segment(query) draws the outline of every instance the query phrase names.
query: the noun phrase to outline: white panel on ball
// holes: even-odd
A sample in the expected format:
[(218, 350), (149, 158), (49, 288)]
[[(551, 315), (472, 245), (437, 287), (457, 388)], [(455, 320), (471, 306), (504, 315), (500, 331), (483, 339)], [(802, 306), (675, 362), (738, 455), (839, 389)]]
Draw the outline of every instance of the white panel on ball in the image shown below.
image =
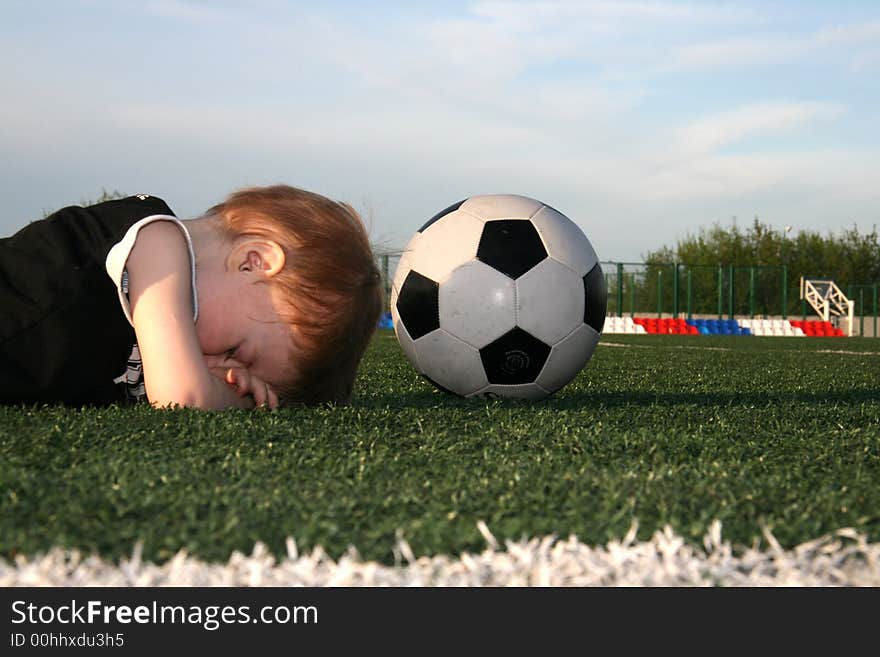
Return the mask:
[(438, 329), (420, 338), (414, 343), (419, 364), (423, 367), (423, 372), (439, 385), (460, 395), (466, 396), (486, 386), (488, 382), (478, 350), (450, 335), (442, 329)]
[(543, 207), (542, 203), (531, 198), (515, 195), (484, 195), (469, 198), (459, 209), (486, 220), (497, 219), (527, 219)]
[(399, 318), (397, 312), (397, 300), (400, 289), (407, 275), (411, 270), (411, 264), (408, 257), (408, 254), (404, 253), (399, 260), (392, 282), (390, 298), (390, 306), (393, 320), (396, 324)]
[(568, 266), (582, 277), (590, 271), (598, 260), (595, 251), (587, 238), (579, 227), (567, 217), (549, 207), (545, 206), (532, 217), (532, 222), (535, 226), (550, 256), (556, 260)]
[(440, 285), (438, 303), (441, 328), (475, 348), (479, 349), (505, 334), (516, 326), (515, 298), (515, 282), (497, 270), (476, 259), (459, 267)]
[(548, 257), (516, 280), (517, 306), (516, 325), (551, 346), (583, 324), (585, 299), (583, 278), (568, 267)]
[(467, 213), (454, 211), (439, 220), (427, 228), (420, 238), (411, 240), (412, 247), (408, 247), (411, 262), (417, 272), (430, 279), (439, 283), (443, 281), (450, 272), (458, 266), (475, 258), (483, 228), (483, 222)]
[(554, 346), (535, 383), (552, 392), (561, 388), (574, 378), (588, 362), (599, 340), (599, 334), (587, 324), (583, 325)]
[(398, 321), (395, 308), (392, 305), (392, 311), (395, 315), (393, 324), (395, 333), (399, 343), (403, 351), (407, 358), (416, 370), (420, 373), (424, 372), (418, 360), (415, 344), (402, 322)]
[(477, 391), (473, 396), (477, 397), (498, 398), (502, 397), (532, 400), (537, 400), (542, 399), (548, 396), (549, 391), (545, 390), (540, 386), (534, 383), (529, 384), (509, 385), (490, 385)]
[(398, 262), (392, 281), (392, 293), (396, 296), (400, 289), (407, 275), (411, 269), (412, 263), (409, 251), (405, 250), (402, 254)]

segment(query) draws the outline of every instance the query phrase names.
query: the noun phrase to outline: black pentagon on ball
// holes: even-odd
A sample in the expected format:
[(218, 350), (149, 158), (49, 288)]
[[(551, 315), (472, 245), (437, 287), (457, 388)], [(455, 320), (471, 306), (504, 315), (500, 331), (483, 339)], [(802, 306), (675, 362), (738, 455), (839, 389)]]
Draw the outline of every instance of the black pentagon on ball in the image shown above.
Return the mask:
[(438, 302), (439, 288), (438, 283), (414, 271), (410, 271), (407, 275), (398, 295), (396, 305), (399, 316), (411, 338), (415, 340), (440, 327)]
[(511, 385), (535, 382), (551, 351), (551, 347), (520, 328), (516, 327), (480, 350), (480, 355), (488, 380), (492, 384)]
[(481, 236), (477, 252), (477, 259), (514, 279), (525, 273), (547, 257), (547, 252), (535, 227), (530, 220), (492, 220), (485, 223)]
[(433, 216), (418, 230), (419, 233), (424, 232), (426, 229), (439, 220), (458, 209), (467, 199), (464, 199), (446, 208)]
[(584, 315), (584, 323), (590, 326), (599, 333), (603, 328), (606, 314), (607, 298), (607, 290), (605, 277), (598, 262), (584, 277), (585, 308)]

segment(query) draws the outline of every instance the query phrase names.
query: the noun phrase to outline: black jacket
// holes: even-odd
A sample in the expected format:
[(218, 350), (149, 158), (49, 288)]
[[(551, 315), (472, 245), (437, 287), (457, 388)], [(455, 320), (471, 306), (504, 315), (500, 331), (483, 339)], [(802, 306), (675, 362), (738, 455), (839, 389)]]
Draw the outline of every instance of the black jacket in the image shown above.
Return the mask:
[(45, 219), (33, 222), (12, 236), (0, 240), (0, 403), (26, 403), (105, 404), (126, 400), (125, 385), (113, 381), (124, 374), (135, 340), (135, 334), (121, 307), (116, 285), (105, 268), (106, 255), (136, 221), (151, 215), (174, 215), (163, 200), (150, 196), (140, 195), (84, 207), (73, 206), (62, 209)]

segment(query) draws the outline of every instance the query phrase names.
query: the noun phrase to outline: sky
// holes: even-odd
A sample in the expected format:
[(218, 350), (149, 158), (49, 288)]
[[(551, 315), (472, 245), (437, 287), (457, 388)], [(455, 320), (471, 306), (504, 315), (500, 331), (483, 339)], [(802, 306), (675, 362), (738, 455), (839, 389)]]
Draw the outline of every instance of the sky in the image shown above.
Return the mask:
[(747, 226), (756, 218), (778, 230), (834, 232), (854, 227), (869, 233), (880, 221), (880, 2), (770, 1), (711, 2), (571, 0), (432, 2), (327, 2), (159, 0), (0, 0), (0, 191), (5, 207), (0, 216), (0, 236), (7, 236), (45, 212), (98, 197), (103, 190), (159, 195), (182, 218), (194, 217), (242, 186), (286, 183), (350, 203), (364, 215), (377, 248), (401, 249), (429, 216), (472, 194), (511, 193), (533, 197), (563, 212), (582, 228), (603, 261), (639, 261), (649, 252), (717, 223)]

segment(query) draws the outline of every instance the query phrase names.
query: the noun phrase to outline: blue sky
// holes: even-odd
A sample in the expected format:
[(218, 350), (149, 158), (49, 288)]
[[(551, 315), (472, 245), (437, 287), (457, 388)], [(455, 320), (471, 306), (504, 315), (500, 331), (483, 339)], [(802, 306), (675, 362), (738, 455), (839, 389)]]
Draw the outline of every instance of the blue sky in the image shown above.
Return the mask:
[(776, 227), (837, 232), (855, 225), (868, 232), (880, 219), (880, 2), (473, 1), (432, 3), (133, 0), (2, 1), (0, 9), (0, 192), (5, 202), (0, 235), (9, 235), (42, 212), (99, 195), (103, 189), (160, 195), (180, 217), (194, 217), (238, 187), (285, 182), (352, 203), (368, 218), (374, 242), (400, 248), (428, 217), (457, 200), (477, 193), (517, 193), (540, 199), (567, 214), (582, 227), (603, 260), (639, 260), (644, 253), (717, 222), (747, 224), (756, 216)]

